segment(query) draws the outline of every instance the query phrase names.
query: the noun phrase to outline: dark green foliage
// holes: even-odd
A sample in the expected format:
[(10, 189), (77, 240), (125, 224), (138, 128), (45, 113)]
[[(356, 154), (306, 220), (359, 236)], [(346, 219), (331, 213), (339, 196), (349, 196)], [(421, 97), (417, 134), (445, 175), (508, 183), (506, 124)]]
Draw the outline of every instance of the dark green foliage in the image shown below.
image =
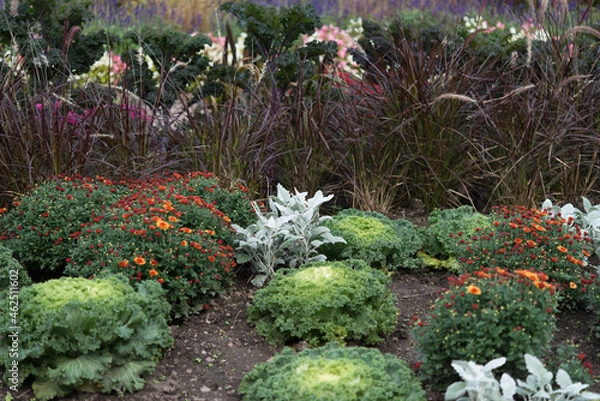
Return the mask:
[(303, 339), (313, 346), (331, 341), (343, 343), (347, 340), (363, 341), (368, 344), (375, 344), (382, 341), (381, 337), (390, 334), (397, 325), (397, 311), (394, 305), (395, 297), (388, 286), (391, 282), (390, 278), (379, 271), (371, 269), (364, 261), (355, 260), (343, 262), (315, 262), (307, 264), (298, 269), (279, 269), (267, 286), (257, 292), (247, 312), (249, 323), (256, 327), (257, 332), (273, 344), (283, 344)]
[(334, 216), (332, 222), (328, 222), (332, 235), (342, 237), (347, 242), (324, 246), (322, 251), (329, 259), (361, 259), (375, 267), (384, 267), (389, 269), (406, 268), (416, 268), (421, 266), (415, 255), (421, 248), (422, 242), (413, 224), (404, 219), (392, 220), (377, 212), (366, 212), (353, 209), (346, 209)]
[[(81, 72), (87, 69), (102, 53), (103, 40), (90, 47), (89, 40), (87, 46), (77, 44), (83, 24), (93, 18), (93, 14), (90, 9), (94, 1), (88, 0), (23, 0), (15, 3), (19, 5), (17, 10), (11, 10), (10, 1), (1, 12), (0, 25), (0, 44), (10, 46), (15, 41), (19, 52), (25, 59), (25, 64), (30, 72), (44, 71), (43, 75), (48, 79), (56, 78), (63, 79), (67, 77), (71, 71)], [(81, 54), (84, 49), (90, 53)], [(73, 55), (70, 49), (74, 44)]]
[(341, 347), (336, 343), (330, 343), (322, 347), (305, 350), (297, 354), (290, 348), (286, 348), (269, 362), (257, 364), (244, 378), (238, 390), (243, 396), (243, 401), (359, 401), (425, 401), (425, 394), (420, 383), (405, 362), (390, 354), (383, 354), (376, 349), (357, 347)]
[(165, 84), (157, 87), (146, 60), (140, 63), (138, 49), (132, 49), (125, 52), (122, 56), (128, 66), (126, 74), (126, 87), (139, 91), (140, 97), (150, 103), (158, 103), (170, 107), (177, 98), (178, 93), (182, 92), (187, 86), (194, 82), (197, 77), (206, 70), (210, 61), (202, 55), (205, 45), (211, 45), (210, 39), (203, 35), (191, 36), (172, 27), (159, 28), (145, 25), (136, 31), (130, 31), (124, 35), (124, 41), (140, 45), (144, 54), (150, 57), (160, 77)]
[(245, 46), (253, 57), (261, 56), (266, 71), (274, 81), (279, 93), (274, 101), (278, 102), (292, 82), (296, 82), (300, 79), (308, 79), (314, 75), (319, 56), (326, 55), (333, 57), (337, 49), (335, 42), (326, 43), (314, 41), (303, 47), (296, 46), (300, 36), (304, 34), (309, 35), (322, 26), (322, 22), (311, 4), (304, 6), (297, 4), (291, 7), (283, 7), (279, 8), (259, 5), (249, 2), (227, 2), (221, 6), (221, 9), (235, 16), (241, 28), (249, 34), (245, 40)]
[(12, 250), (4, 246), (0, 245), (0, 293), (12, 287), (14, 289), (22, 288), (31, 284), (31, 280), (26, 271), (17, 260), (12, 257)]
[[(12, 360), (19, 360), (18, 386), (31, 376), (33, 380), (32, 388), (37, 399), (43, 401), (66, 395), (77, 389), (122, 393), (140, 390), (145, 383), (142, 376), (152, 372), (167, 349), (174, 344), (166, 321), (170, 308), (163, 297), (159, 283), (149, 282), (140, 285), (136, 292), (127, 283), (126, 278), (114, 276), (106, 279), (63, 278), (33, 285), (21, 289), (19, 296), (19, 311), (18, 356), (10, 354), (12, 325), (9, 314), (5, 313), (0, 317), (1, 351), (0, 361), (7, 370), (4, 376), (5, 380), (12, 376), (8, 370), (12, 365)], [(8, 299), (4, 296), (0, 301), (2, 310), (8, 310)]]

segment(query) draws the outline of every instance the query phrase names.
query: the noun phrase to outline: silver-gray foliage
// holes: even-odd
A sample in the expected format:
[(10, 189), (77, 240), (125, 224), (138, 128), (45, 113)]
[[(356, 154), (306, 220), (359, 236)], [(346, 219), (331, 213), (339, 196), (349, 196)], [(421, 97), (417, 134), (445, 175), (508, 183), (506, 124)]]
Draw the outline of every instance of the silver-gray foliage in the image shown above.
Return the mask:
[(260, 288), (280, 264), (294, 268), (309, 262), (326, 260), (325, 256), (319, 253), (318, 248), (324, 244), (340, 242), (345, 242), (343, 238), (332, 235), (328, 227), (322, 226), (323, 222), (332, 218), (328, 216), (320, 216), (319, 211), (320, 206), (333, 198), (333, 195), (324, 196), (321, 190), (316, 192), (312, 198), (307, 198), (307, 193), (296, 191), (294, 195), (278, 183), (276, 195), (269, 198), (269, 212), (263, 212), (254, 201), (253, 206), (258, 218), (257, 222), (245, 228), (233, 224), (232, 226), (236, 231), (236, 256), (238, 263), (250, 262), (256, 275), (251, 283)]

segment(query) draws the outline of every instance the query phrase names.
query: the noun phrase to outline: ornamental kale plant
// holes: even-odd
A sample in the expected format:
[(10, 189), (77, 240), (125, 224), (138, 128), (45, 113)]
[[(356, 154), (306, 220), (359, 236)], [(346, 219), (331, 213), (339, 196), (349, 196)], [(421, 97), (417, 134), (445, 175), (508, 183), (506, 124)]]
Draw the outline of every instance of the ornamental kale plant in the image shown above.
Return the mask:
[(457, 259), (468, 272), (486, 267), (499, 267), (511, 270), (532, 268), (545, 273), (556, 282), (562, 298), (561, 304), (566, 307), (572, 307), (581, 302), (581, 290), (579, 284), (592, 249), (590, 236), (576, 225), (571, 228), (565, 227), (566, 219), (537, 210), (518, 206), (510, 207), (494, 207), (491, 217), (492, 227), (477, 229), (475, 235), (467, 236), (460, 232), (454, 233), (454, 237), (458, 240)]
[(416, 256), (423, 244), (413, 224), (406, 220), (402, 219), (394, 221), (377, 212), (365, 212), (353, 209), (346, 209), (334, 216), (332, 221), (327, 223), (333, 235), (339, 236), (345, 239), (345, 243), (339, 243), (322, 247), (323, 252), (328, 258), (337, 260), (344, 259), (362, 259), (374, 267), (394, 269), (401, 268), (415, 268), (420, 267), (420, 263)]
[(334, 195), (324, 196), (321, 190), (316, 192), (312, 198), (306, 199), (306, 192), (292, 194), (278, 183), (276, 195), (269, 198), (269, 212), (263, 213), (259, 208), (257, 203), (252, 203), (259, 221), (244, 228), (236, 224), (231, 225), (236, 230), (237, 260), (240, 263), (250, 262), (256, 275), (252, 282), (256, 287), (261, 287), (267, 279), (273, 275), (277, 266), (285, 264), (293, 268), (306, 263), (325, 260), (325, 256), (319, 253), (318, 248), (323, 245), (344, 242), (343, 238), (331, 235), (330, 229), (322, 224), (332, 218), (327, 216), (320, 217), (319, 212), (320, 206), (331, 199)]
[[(43, 401), (66, 395), (76, 390), (125, 393), (140, 390), (144, 385), (143, 376), (153, 371), (167, 349), (174, 345), (166, 319), (169, 313), (169, 306), (158, 283), (148, 282), (140, 284), (136, 290), (129, 286), (126, 278), (113, 276), (105, 279), (63, 278), (55, 279), (21, 288), (19, 295), (19, 308), (18, 354), (10, 353), (14, 333), (9, 315), (5, 313), (0, 317), (0, 361), (5, 368), (4, 380), (12, 379), (10, 368), (18, 361), (19, 373), (16, 385), (20, 386), (27, 378), (33, 378), (32, 386), (36, 399)], [(3, 296), (0, 302), (2, 310), (8, 310), (8, 298)]]
[(133, 283), (149, 280), (158, 281), (166, 291), (166, 296), (173, 309), (173, 318), (185, 317), (190, 313), (199, 309), (212, 297), (225, 291), (231, 284), (232, 269), (235, 265), (233, 249), (223, 240), (228, 236), (232, 237), (230, 219), (211, 203), (196, 195), (187, 195), (193, 191), (178, 192), (174, 185), (167, 186), (163, 181), (157, 179), (148, 182), (141, 187), (131, 186), (131, 194), (123, 197), (106, 210), (104, 219), (78, 232), (78, 242), (69, 259), (64, 273), (73, 276), (91, 277), (98, 274), (121, 273), (129, 277)]
[(70, 254), (80, 232), (93, 223), (103, 219), (106, 208), (118, 199), (125, 189), (102, 177), (93, 178), (78, 176), (59, 176), (48, 180), (17, 199), (9, 211), (0, 215), (0, 237), (4, 245), (12, 249), (13, 255), (25, 268), (31, 276), (59, 276), (66, 265), (65, 260)]
[(243, 397), (243, 401), (311, 401), (315, 400), (328, 401), (356, 401), (360, 400), (379, 401), (425, 401), (425, 394), (420, 383), (405, 362), (390, 354), (383, 354), (376, 349), (359, 347), (341, 347), (336, 343), (329, 343), (322, 347), (305, 350), (297, 354), (290, 348), (286, 348), (268, 362), (257, 364), (243, 379), (238, 391)]
[(419, 231), (422, 237), (423, 243), (423, 251), (430, 256), (445, 259), (455, 256), (456, 242), (456, 237), (450, 235), (461, 231), (463, 236), (468, 237), (476, 233), (476, 230), (491, 226), (491, 221), (489, 217), (477, 212), (472, 206), (465, 205), (457, 208), (442, 210), (436, 208), (428, 215), (428, 228)]
[(480, 270), (449, 279), (449, 288), (442, 292), (431, 308), (430, 314), (426, 318), (413, 317), (413, 334), (418, 344), (417, 349), (421, 359), (421, 371), (424, 376), (432, 380), (434, 386), (446, 387), (455, 380), (455, 375), (447, 369), (455, 359), (466, 360), (482, 363), (504, 355), (507, 359), (506, 371), (510, 373), (519, 373), (523, 370), (522, 361), (523, 354), (528, 352), (540, 355), (548, 351), (555, 327), (555, 315), (557, 304), (557, 299), (554, 286), (547, 281), (548, 277), (545, 273), (519, 269), (512, 273), (505, 269), (497, 268)]
[(298, 269), (282, 269), (277, 272), (268, 286), (256, 292), (253, 300), (247, 311), (248, 322), (255, 327), (258, 333), (273, 344), (284, 344), (294, 341), (303, 340), (312, 346), (331, 341), (343, 343), (347, 340), (363, 341), (368, 344), (375, 344), (382, 341), (381, 337), (390, 334), (397, 326), (397, 311), (394, 305), (395, 297), (389, 288), (390, 278), (381, 272), (370, 268), (365, 262), (358, 260), (342, 262), (316, 262), (307, 264)]

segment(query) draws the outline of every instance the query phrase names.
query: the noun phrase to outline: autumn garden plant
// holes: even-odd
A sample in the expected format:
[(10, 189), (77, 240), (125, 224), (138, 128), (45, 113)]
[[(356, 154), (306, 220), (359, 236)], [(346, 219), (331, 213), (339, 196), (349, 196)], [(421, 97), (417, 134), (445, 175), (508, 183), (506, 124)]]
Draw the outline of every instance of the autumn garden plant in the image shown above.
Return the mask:
[(587, 259), (593, 251), (592, 242), (588, 234), (576, 225), (570, 226), (567, 219), (541, 211), (518, 206), (510, 206), (493, 207), (491, 226), (478, 228), (472, 236), (459, 232), (451, 234), (457, 242), (456, 256), (459, 263), (468, 271), (498, 267), (512, 270), (533, 268), (546, 274), (555, 281), (561, 297), (561, 305), (575, 307), (582, 297), (582, 280), (586, 272)]
[(374, 267), (392, 270), (403, 268), (416, 268), (421, 267), (416, 255), (423, 245), (413, 224), (407, 220), (403, 219), (392, 220), (378, 212), (366, 212), (353, 209), (345, 209), (334, 216), (327, 224), (333, 234), (341, 237), (346, 241), (323, 246), (323, 251), (327, 257), (334, 260), (353, 259), (362, 259)]
[[(19, 317), (19, 364), (18, 387), (28, 378), (33, 378), (32, 388), (36, 398), (43, 401), (67, 395), (75, 390), (88, 388), (96, 391), (125, 393), (140, 390), (145, 384), (143, 376), (152, 372), (168, 348), (174, 344), (167, 323), (170, 307), (163, 297), (160, 284), (154, 281), (142, 283), (135, 291), (129, 284), (127, 278), (114, 276), (106, 279), (66, 278), (55, 279), (22, 288), (19, 293), (20, 304)], [(14, 358), (9, 352), (12, 342), (13, 325), (8, 313), (0, 318), (2, 356), (0, 362), (6, 368), (4, 379), (9, 377)], [(9, 310), (7, 297), (2, 297), (2, 310)]]
[(283, 401), (307, 401), (317, 399), (328, 401), (340, 401), (366, 399), (376, 401), (394, 400), (419, 401), (424, 399), (425, 394), (420, 383), (405, 362), (390, 354), (383, 354), (376, 349), (361, 347), (342, 347), (335, 343), (329, 343), (324, 346), (296, 353), (290, 348), (286, 348), (270, 361), (258, 364), (245, 376), (239, 389), (245, 401), (264, 401), (277, 399)]
[(439, 295), (427, 316), (413, 318), (413, 332), (420, 358), (420, 370), (423, 375), (432, 381), (433, 385), (444, 388), (453, 382), (454, 377), (448, 369), (453, 360), (466, 360), (483, 363), (498, 357), (507, 357), (505, 371), (511, 373), (523, 372), (522, 355), (527, 352), (538, 355), (542, 354), (548, 350), (554, 333), (557, 304), (556, 290), (545, 273), (521, 269), (511, 272), (505, 269), (497, 268), (479, 270), (449, 279), (449, 287)]
[(395, 298), (388, 286), (392, 282), (387, 276), (379, 271), (371, 269), (363, 260), (350, 260), (342, 262), (315, 262), (306, 264), (298, 269), (282, 269), (277, 271), (272, 280), (266, 287), (256, 292), (255, 296), (247, 311), (249, 323), (256, 328), (257, 332), (273, 344), (285, 344), (302, 340), (313, 346), (335, 341), (343, 344), (351, 340), (362, 341), (368, 344), (377, 344), (396, 327), (398, 313), (394, 305)]

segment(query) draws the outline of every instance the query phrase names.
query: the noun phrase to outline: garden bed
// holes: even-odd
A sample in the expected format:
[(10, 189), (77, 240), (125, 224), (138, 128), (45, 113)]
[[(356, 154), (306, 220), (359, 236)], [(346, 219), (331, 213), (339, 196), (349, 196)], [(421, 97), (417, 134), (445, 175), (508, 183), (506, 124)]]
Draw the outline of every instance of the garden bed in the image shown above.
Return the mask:
[[(75, 393), (63, 399), (73, 401), (120, 400), (141, 400), (237, 401), (242, 399), (236, 392), (243, 377), (257, 363), (266, 361), (282, 349), (270, 345), (246, 323), (246, 310), (256, 290), (250, 283), (247, 276), (240, 274), (236, 278), (230, 293), (214, 299), (211, 303), (210, 309), (193, 316), (179, 326), (172, 326), (175, 345), (161, 362), (154, 374), (148, 377), (146, 387), (139, 392), (122, 397), (101, 394)], [(425, 315), (438, 290), (446, 287), (448, 272), (424, 269), (415, 271), (397, 272), (392, 276), (392, 289), (398, 298), (397, 305), (400, 311), (397, 329), (377, 347), (382, 352), (394, 354), (403, 359), (413, 366), (417, 358), (409, 329), (410, 319), (415, 315)], [(587, 360), (597, 369), (600, 365), (600, 347), (590, 330), (592, 316), (584, 311), (559, 314), (555, 343), (569, 339), (580, 346), (580, 350), (588, 355)], [(29, 387), (24, 387), (21, 392), (14, 394), (14, 399), (28, 400), (34, 396)], [(443, 400), (443, 394), (429, 391), (427, 395), (427, 400)], [(306, 345), (299, 343), (293, 345), (298, 351)], [(600, 391), (600, 384), (594, 384), (592, 391)], [(2, 393), (6, 393), (6, 387), (2, 387)]]

